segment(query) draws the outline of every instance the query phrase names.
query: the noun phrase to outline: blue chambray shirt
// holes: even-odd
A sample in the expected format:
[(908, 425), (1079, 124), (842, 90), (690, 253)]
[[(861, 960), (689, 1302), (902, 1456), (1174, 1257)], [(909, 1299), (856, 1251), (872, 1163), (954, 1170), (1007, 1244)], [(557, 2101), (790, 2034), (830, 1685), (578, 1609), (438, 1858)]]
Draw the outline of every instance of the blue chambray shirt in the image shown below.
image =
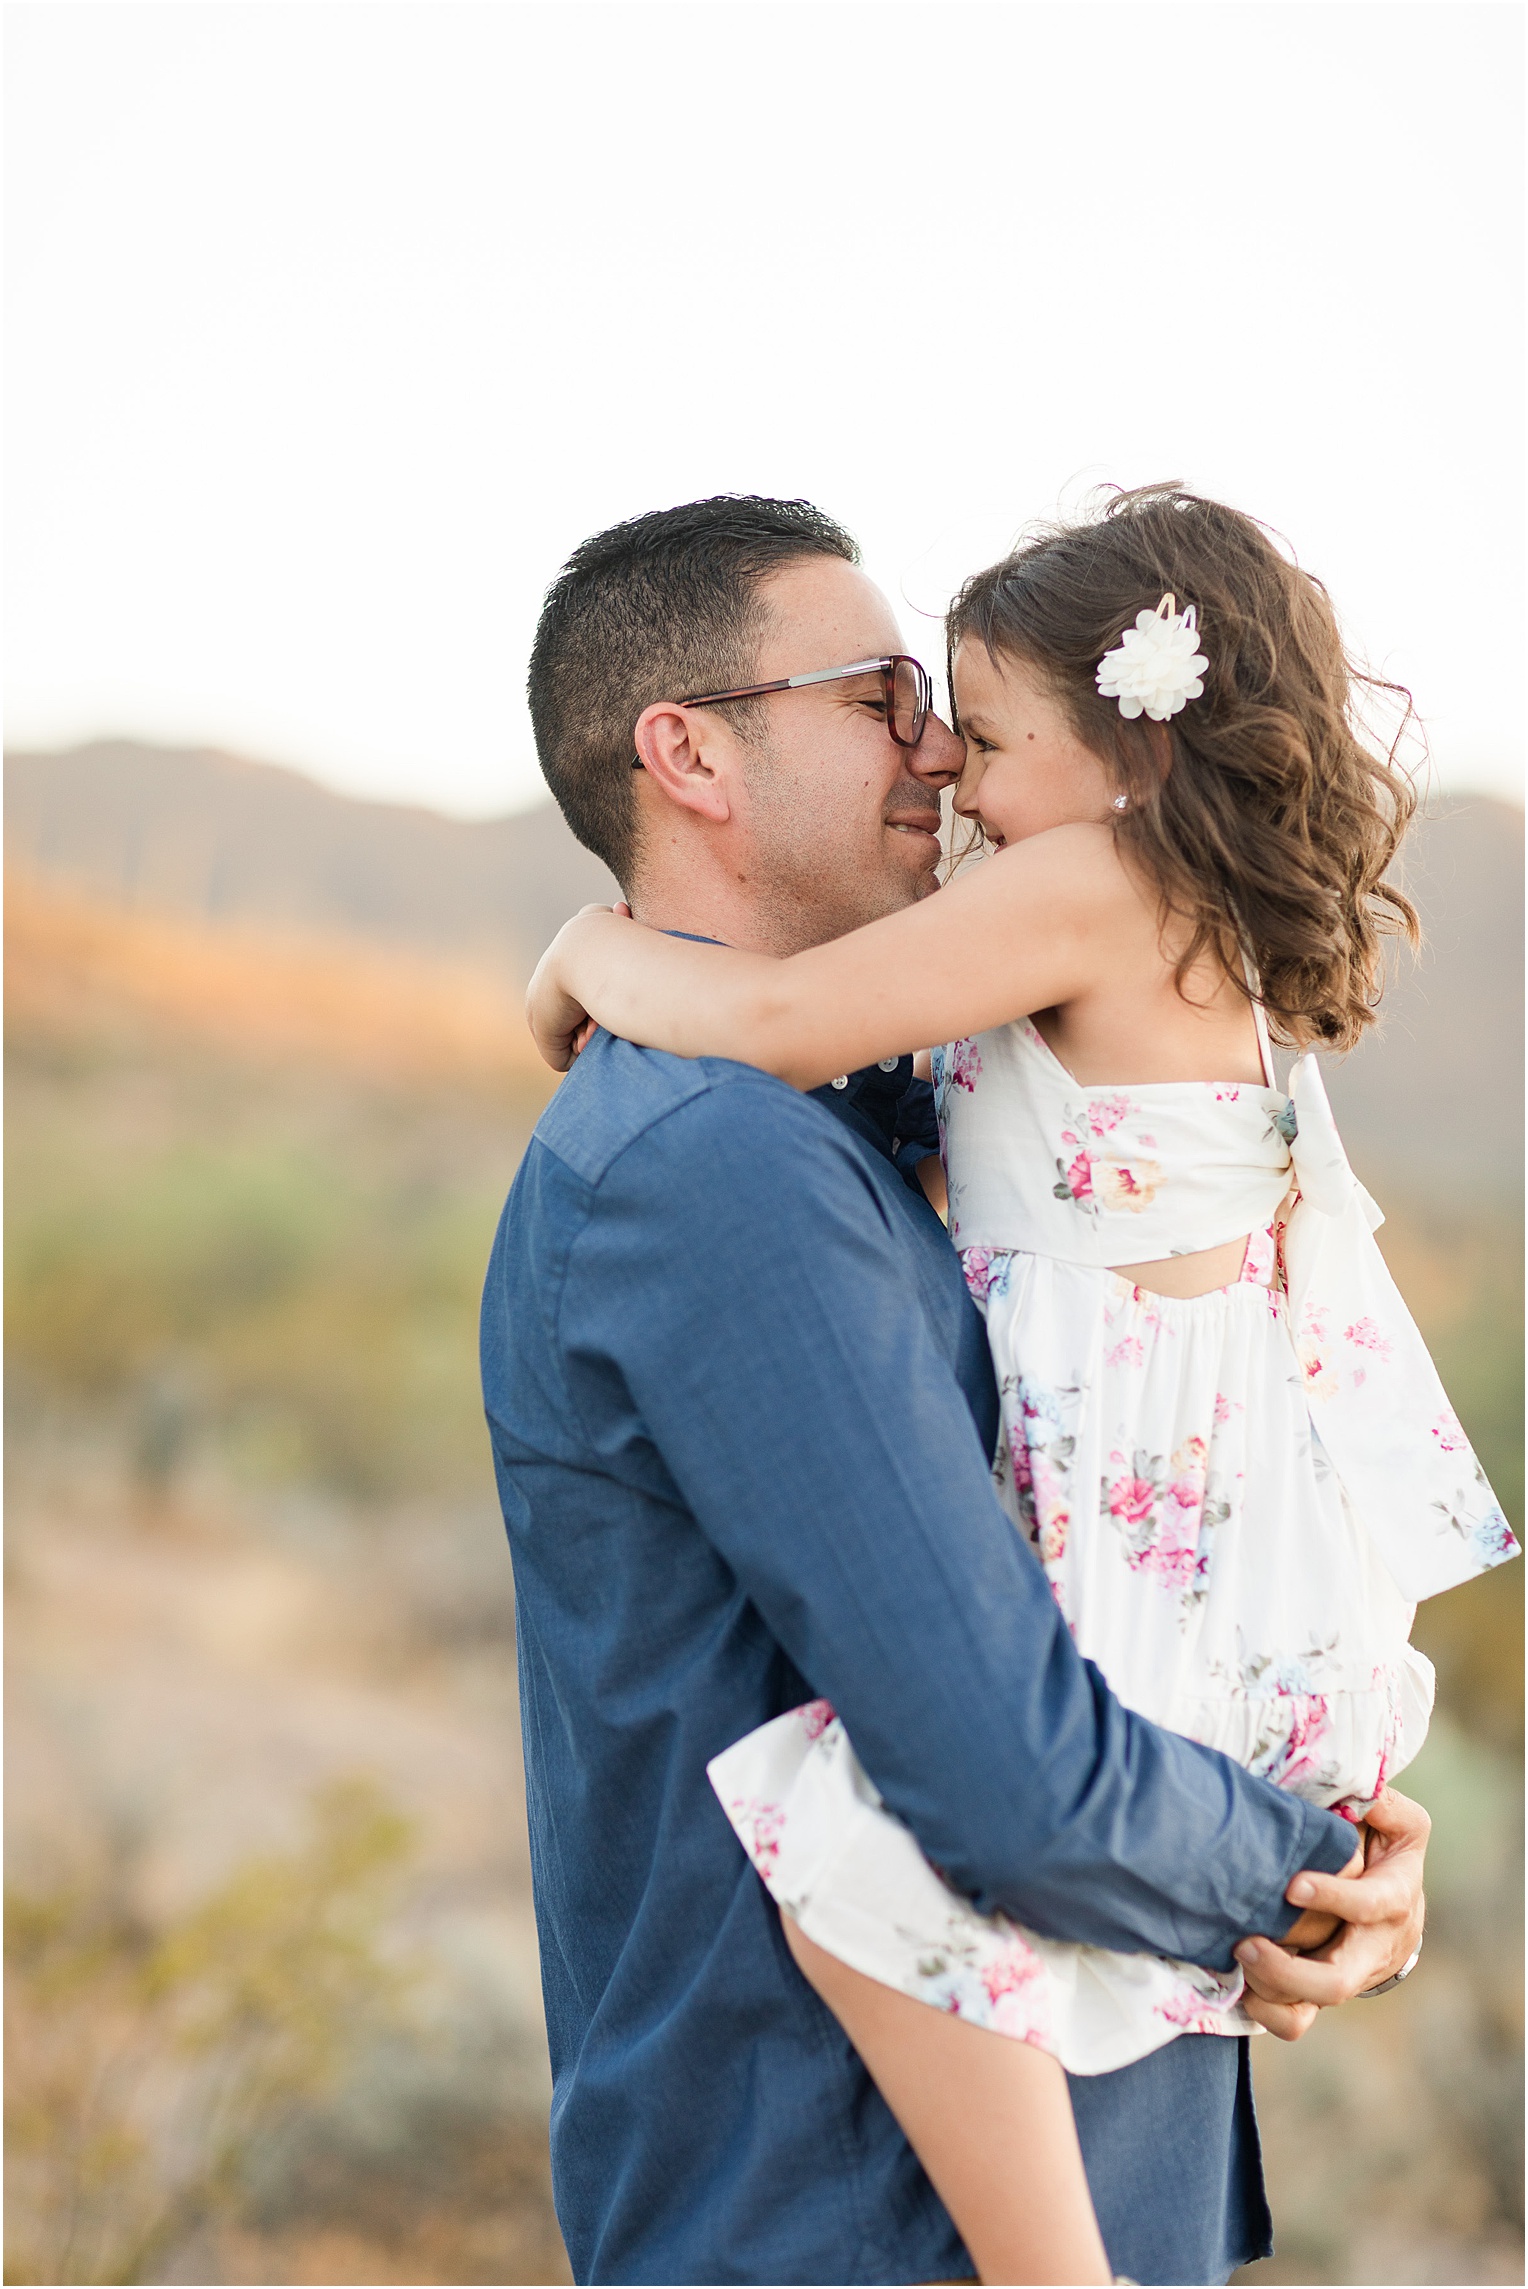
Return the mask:
[[(1123, 1709), (1073, 1646), (1036, 1560), (1001, 1512), (988, 1477), (998, 1409), (984, 1331), (940, 1222), (896, 1164), (897, 1131), (928, 1117), (907, 1065), (808, 1096), (730, 1060), (680, 1060), (597, 1034), (544, 1114), (510, 1193), (488, 1271), (481, 1328), (484, 1392), (515, 1575), (528, 1815), (554, 2093), (550, 2136), (558, 2217), (580, 2283), (897, 2283), (971, 2274), (952, 2224), (841, 2031), (794, 1968), (771, 1904), (705, 1780), (706, 1760), (751, 1729), (811, 1696), (832, 1701), (885, 1800), (959, 1889), (1049, 1935), (1228, 1967), (1237, 1937), (1288, 1928), (1283, 1886), (1302, 1865), (1337, 1870), (1351, 1855), (1351, 1828)], [(1082, 2139), (1114, 2265), (1144, 2281), (1223, 2278), (1265, 2235), (1242, 2043), (1190, 2036), (1119, 2074), (1074, 2082)]]

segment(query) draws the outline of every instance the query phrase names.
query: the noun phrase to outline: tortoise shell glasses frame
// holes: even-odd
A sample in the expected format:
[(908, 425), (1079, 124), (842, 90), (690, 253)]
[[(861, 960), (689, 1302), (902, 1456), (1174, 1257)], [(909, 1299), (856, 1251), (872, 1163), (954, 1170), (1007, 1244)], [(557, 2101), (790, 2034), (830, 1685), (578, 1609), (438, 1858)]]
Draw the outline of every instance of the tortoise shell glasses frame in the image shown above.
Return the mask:
[[(686, 696), (675, 703), (681, 706), (713, 706), (879, 672), (882, 679), (888, 732), (898, 745), (912, 750), (921, 742), (932, 703), (932, 681), (922, 663), (908, 655), (885, 655), (738, 688)], [(644, 768), (641, 756), (633, 755), (632, 769)]]

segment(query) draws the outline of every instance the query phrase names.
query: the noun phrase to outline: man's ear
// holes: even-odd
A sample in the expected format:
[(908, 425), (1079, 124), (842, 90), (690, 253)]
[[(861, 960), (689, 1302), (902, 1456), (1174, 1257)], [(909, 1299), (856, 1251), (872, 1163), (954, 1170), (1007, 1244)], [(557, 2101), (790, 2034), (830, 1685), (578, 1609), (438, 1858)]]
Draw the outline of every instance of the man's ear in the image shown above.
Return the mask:
[(643, 711), (634, 729), (635, 750), (647, 775), (666, 798), (719, 824), (731, 816), (725, 770), (725, 736), (718, 737), (720, 726), (671, 702), (658, 702)]

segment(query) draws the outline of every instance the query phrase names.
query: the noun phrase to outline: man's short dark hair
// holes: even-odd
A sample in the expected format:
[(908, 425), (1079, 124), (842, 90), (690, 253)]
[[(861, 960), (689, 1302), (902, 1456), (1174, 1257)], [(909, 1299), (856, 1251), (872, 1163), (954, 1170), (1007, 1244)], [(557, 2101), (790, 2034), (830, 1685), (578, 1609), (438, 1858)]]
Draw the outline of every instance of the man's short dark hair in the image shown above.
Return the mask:
[(527, 692), (543, 776), (575, 833), (627, 887), (638, 855), (636, 804), (631, 766), (636, 719), (651, 703), (750, 681), (761, 614), (758, 586), (791, 561), (822, 554), (858, 564), (858, 545), (834, 520), (806, 501), (728, 495), (650, 512), (595, 535), (576, 548), (546, 596), (531, 657)]

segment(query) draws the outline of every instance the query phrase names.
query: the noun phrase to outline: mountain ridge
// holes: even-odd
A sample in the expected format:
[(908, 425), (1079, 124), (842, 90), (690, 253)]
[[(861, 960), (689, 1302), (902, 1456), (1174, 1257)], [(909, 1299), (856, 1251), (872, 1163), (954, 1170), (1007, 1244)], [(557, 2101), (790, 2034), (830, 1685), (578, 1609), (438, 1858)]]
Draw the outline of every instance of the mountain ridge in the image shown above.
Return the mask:
[[(603, 866), (577, 843), (553, 804), (483, 822), (333, 793), (295, 771), (219, 753), (111, 739), (56, 753), (20, 752), (6, 757), (6, 848), (9, 867), (74, 894), (142, 914), (172, 916), (207, 926), (333, 936), (447, 963), (479, 964), (503, 986), (522, 981), (544, 945), (577, 906), (619, 894)], [(1329, 1090), (1356, 1166), (1440, 1215), (1486, 1197), (1517, 1214), (1522, 1192), (1523, 811), (1497, 798), (1455, 796), (1418, 824), (1403, 855), (1402, 877), (1421, 910), (1428, 942), (1419, 961), (1399, 955), (1378, 1032), (1347, 1058), (1325, 1061)]]
[(170, 749), (112, 739), (58, 752), (21, 751), (5, 756), (7, 862), (130, 908), (214, 922), (239, 922), (332, 931), (510, 966), (521, 980), (562, 921), (582, 904), (620, 895), (601, 863), (579, 845), (551, 802), (497, 819), (465, 822), (428, 809), (343, 796), (295, 771), (207, 749)]

